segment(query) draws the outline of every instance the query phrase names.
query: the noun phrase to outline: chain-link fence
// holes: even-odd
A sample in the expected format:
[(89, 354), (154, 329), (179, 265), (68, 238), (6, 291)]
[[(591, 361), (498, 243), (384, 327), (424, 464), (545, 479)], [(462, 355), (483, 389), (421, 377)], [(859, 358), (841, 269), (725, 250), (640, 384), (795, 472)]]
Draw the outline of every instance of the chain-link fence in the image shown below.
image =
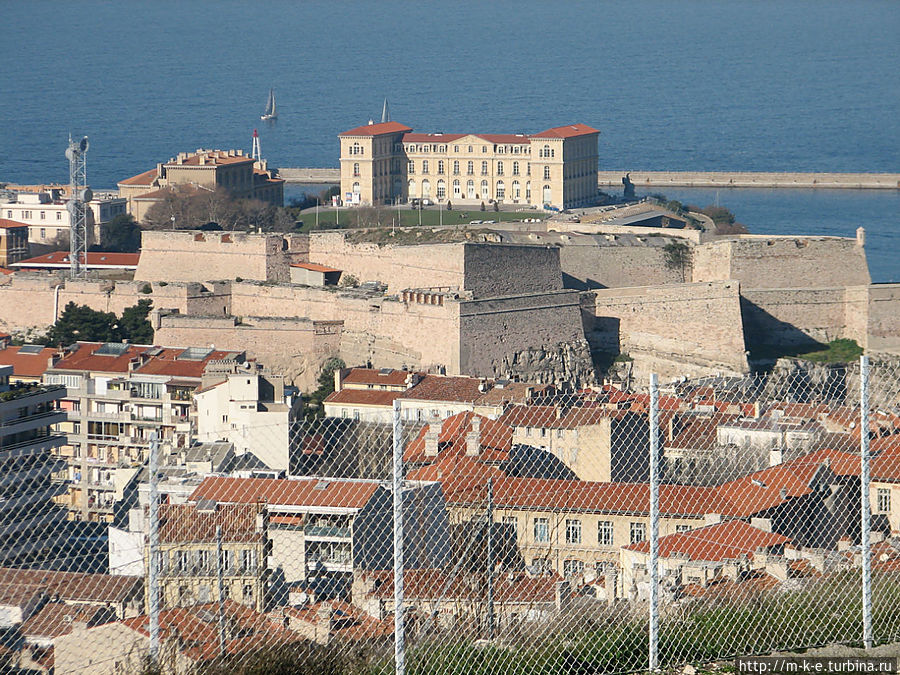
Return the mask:
[[(207, 409), (168, 419), (164, 394), (159, 418), (152, 410), (154, 398), (129, 391), (130, 406), (74, 408), (75, 394), (61, 387), (22, 386), (3, 398), (0, 454), (4, 463), (0, 587), (1, 657), (12, 672), (99, 673), (165, 672), (542, 673), (628, 672), (837, 643), (867, 645), (900, 641), (900, 367), (861, 364), (807, 367), (752, 376), (657, 383), (632, 391), (609, 385), (573, 390), (556, 386), (361, 369), (342, 370), (321, 411), (223, 403), (213, 432), (199, 435)], [(111, 389), (95, 394), (107, 402), (127, 398)]]

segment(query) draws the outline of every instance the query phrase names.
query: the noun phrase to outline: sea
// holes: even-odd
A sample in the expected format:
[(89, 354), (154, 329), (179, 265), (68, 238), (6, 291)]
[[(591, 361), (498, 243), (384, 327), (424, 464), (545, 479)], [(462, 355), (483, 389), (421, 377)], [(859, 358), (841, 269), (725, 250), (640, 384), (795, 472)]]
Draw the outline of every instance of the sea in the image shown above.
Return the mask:
[[(628, 2), (520, 0), (369, 1), (267, 0), (157, 0), (153, 2), (31, 0), (27, 3), (4, 2), (0, 63), (0, 181), (30, 183), (68, 180), (64, 151), (69, 137), (89, 136), (88, 179), (95, 189), (107, 188), (187, 149), (250, 147), (253, 128), (258, 128), (263, 154), (273, 167), (337, 166), (339, 132), (380, 117), (385, 97), (393, 119), (423, 131), (538, 132), (550, 126), (578, 121), (600, 128), (599, 164), (605, 169), (899, 172), (900, 162), (900, 3), (890, 0), (632, 0)], [(721, 203), (753, 232), (853, 235), (858, 225), (866, 228), (871, 276), (876, 281), (899, 281), (900, 197), (896, 191), (696, 190), (667, 190), (668, 196), (699, 205)], [(273, 123), (259, 120), (270, 87), (275, 88), (279, 116)]]

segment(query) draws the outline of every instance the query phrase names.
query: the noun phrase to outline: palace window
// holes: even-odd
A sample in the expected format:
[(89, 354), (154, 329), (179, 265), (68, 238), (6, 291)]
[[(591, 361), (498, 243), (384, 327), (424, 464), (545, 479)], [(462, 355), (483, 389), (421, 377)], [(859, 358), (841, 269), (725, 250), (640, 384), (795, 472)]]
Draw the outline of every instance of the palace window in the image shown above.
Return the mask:
[(427, 160), (423, 160), (422, 163), (422, 173), (425, 174), (429, 173), (429, 161)]
[(411, 179), (408, 183), (408, 197), (414, 197), (416, 194), (416, 181), (412, 180)]
[(457, 199), (461, 197), (461, 193), (460, 182), (457, 178), (453, 182), (453, 196)]
[(488, 175), (489, 171), (488, 170), (488, 162), (486, 161), (482, 161), (481, 166), (481, 175)]
[(878, 488), (877, 493), (877, 508), (879, 513), (889, 513), (891, 509), (891, 494), (889, 488)]
[(454, 145), (454, 153), (458, 153), (459, 151), (459, 147), (458, 145)]
[(353, 166), (353, 176), (355, 177), (360, 176), (360, 164), (358, 163), (354, 163)]
[(446, 196), (446, 192), (445, 181), (442, 179), (437, 182), (437, 190), (436, 195), (439, 200), (443, 200)]
[(438, 169), (437, 173), (442, 176), (445, 172), (445, 165), (443, 160), (438, 160)]
[(497, 175), (501, 175), (500, 176), (504, 175), (504, 171), (503, 162), (498, 160), (497, 165)]
[(578, 544), (582, 543), (582, 524), (580, 519), (566, 519), (566, 526), (565, 535), (567, 544)]
[(612, 521), (598, 521), (598, 545), (609, 546), (613, 546), (613, 537), (614, 530)]
[(474, 175), (474, 162), (472, 161), (468, 161), (467, 164), (467, 175)]
[(545, 166), (543, 172), (543, 176), (544, 180), (550, 180), (550, 168), (549, 166)]
[(352, 191), (355, 195), (360, 193), (360, 183), (358, 182), (354, 182), (352, 186)]
[(514, 176), (516, 176), (520, 175), (520, 166), (518, 161), (514, 161), (512, 167), (512, 172)]
[(474, 181), (472, 180), (468, 180), (466, 185), (467, 189), (467, 199), (475, 199), (475, 194)]
[(459, 175), (460, 171), (460, 164), (458, 160), (454, 160), (453, 163), (453, 175)]
[(481, 199), (489, 199), (489, 188), (487, 180), (481, 180)]
[(520, 183), (517, 181), (513, 181), (512, 186), (513, 199), (519, 200), (521, 195), (520, 187)]
[(414, 174), (415, 172), (415, 164), (413, 160), (409, 160), (408, 165), (408, 173), (410, 174)]
[(544, 543), (549, 542), (549, 519), (544, 517), (535, 517), (533, 525), (533, 534), (535, 542)]
[(505, 186), (503, 181), (498, 181), (496, 185), (496, 199), (500, 200), (505, 197)]

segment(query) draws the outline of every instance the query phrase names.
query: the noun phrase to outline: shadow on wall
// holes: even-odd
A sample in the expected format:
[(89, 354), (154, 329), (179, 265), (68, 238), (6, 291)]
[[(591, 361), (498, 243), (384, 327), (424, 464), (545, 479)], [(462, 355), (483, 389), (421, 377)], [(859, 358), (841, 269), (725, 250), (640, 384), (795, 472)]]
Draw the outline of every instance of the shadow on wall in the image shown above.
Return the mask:
[(604, 289), (608, 287), (595, 279), (588, 278), (584, 280), (564, 272), (562, 274), (563, 288), (574, 290), (585, 290)]
[(752, 361), (774, 361), (783, 356), (792, 356), (826, 347), (825, 346), (792, 324), (779, 319), (741, 295), (740, 305), (745, 344), (749, 353), (748, 358)]

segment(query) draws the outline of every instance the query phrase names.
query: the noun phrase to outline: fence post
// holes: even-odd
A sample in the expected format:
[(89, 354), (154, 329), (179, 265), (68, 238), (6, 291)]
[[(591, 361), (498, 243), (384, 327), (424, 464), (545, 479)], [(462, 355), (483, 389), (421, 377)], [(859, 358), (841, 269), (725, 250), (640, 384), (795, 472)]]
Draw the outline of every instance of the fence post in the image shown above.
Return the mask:
[(650, 377), (649, 438), (650, 444), (649, 472), (650, 506), (650, 553), (649, 560), (650, 582), (649, 613), (649, 670), (654, 671), (658, 669), (658, 623), (659, 619), (658, 596), (659, 575), (658, 566), (659, 538), (659, 506), (658, 502), (659, 480), (659, 419), (659, 399), (657, 374), (653, 373)]
[(394, 627), (395, 671), (397, 675), (405, 675), (405, 614), (403, 605), (404, 597), (403, 541), (403, 456), (402, 427), (400, 401), (395, 399), (393, 410), (393, 500), (394, 600)]
[(860, 435), (861, 469), (860, 493), (861, 505), (861, 540), (863, 640), (865, 648), (871, 648), (873, 643), (872, 626), (871, 586), (870, 516), (871, 506), (870, 502), (869, 445), (869, 358), (863, 354), (860, 358)]
[(149, 638), (150, 642), (149, 653), (151, 663), (156, 665), (159, 651), (159, 595), (158, 512), (158, 504), (159, 442), (156, 431), (150, 434), (148, 471), (149, 475), (149, 508), (148, 517), (149, 553), (148, 568)]

